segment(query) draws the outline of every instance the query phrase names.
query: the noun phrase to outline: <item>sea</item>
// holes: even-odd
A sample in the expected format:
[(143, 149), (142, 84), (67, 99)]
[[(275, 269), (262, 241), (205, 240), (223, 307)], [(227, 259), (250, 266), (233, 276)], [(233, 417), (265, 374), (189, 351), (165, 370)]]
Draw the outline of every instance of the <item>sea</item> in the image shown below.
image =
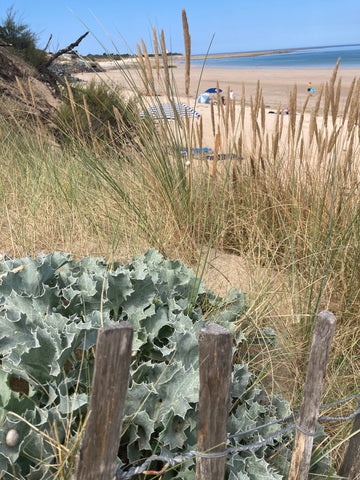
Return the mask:
[[(205, 67), (232, 68), (302, 68), (333, 68), (340, 57), (340, 68), (360, 69), (360, 44), (354, 45), (331, 46), (323, 47), (311, 47), (302, 49), (298, 49), (287, 53), (278, 53), (255, 56), (243, 57), (217, 58), (212, 58), (210, 54), (206, 60)], [(203, 65), (205, 60), (191, 60), (192, 65)]]

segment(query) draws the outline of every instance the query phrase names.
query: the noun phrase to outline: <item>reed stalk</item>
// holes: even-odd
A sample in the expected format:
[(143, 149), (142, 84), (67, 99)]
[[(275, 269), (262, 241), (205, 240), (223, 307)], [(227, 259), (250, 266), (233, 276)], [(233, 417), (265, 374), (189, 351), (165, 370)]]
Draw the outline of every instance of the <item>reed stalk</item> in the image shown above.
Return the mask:
[(360, 80), (357, 80), (354, 94), (351, 101), (351, 104), (349, 112), (348, 125), (348, 132), (350, 133), (353, 128), (354, 124), (357, 123), (358, 119), (359, 108), (360, 88)]
[(202, 150), (203, 142), (203, 121), (202, 116), (200, 119), (198, 131), (199, 131), (198, 135), (198, 139), (199, 145), (200, 150)]
[[(222, 104), (223, 122), (224, 120), (225, 137), (227, 143), (229, 140), (229, 127), (230, 107), (230, 103), (229, 96), (228, 94), (225, 108)], [(230, 151), (230, 147), (228, 147), (229, 152)]]
[(162, 29), (161, 34), (161, 39), (160, 37), (161, 46), (161, 52), (165, 78), (165, 87), (167, 95), (170, 100), (171, 96), (171, 88), (169, 70), (165, 40), (164, 32)]
[(216, 130), (215, 125), (215, 118), (214, 105), (212, 101), (211, 102), (210, 106), (211, 116), (211, 120), (213, 136), (215, 137)]
[(148, 95), (149, 92), (149, 85), (146, 73), (145, 61), (144, 60), (143, 54), (140, 47), (139, 43), (137, 42), (138, 61), (140, 66), (140, 72), (142, 80), (145, 90)]
[(221, 116), (221, 106), (222, 104), (220, 92), (219, 82), (217, 80), (217, 84), (216, 89), (217, 90), (216, 95), (216, 101), (218, 117), (218, 122), (220, 122)]
[(234, 99), (231, 103), (230, 108), (231, 126), (232, 130), (232, 134), (235, 135), (236, 121), (236, 108), (235, 101)]
[(257, 117), (260, 109), (261, 100), (262, 96), (262, 91), (260, 83), (260, 82), (258, 79), (256, 89), (254, 105), (254, 112), (256, 117)]
[(158, 82), (160, 78), (160, 66), (159, 53), (159, 49), (157, 35), (155, 26), (153, 26), (153, 37), (154, 51), (155, 63), (157, 75)]
[(339, 58), (333, 70), (332, 75), (330, 81), (330, 87), (334, 87), (338, 71), (341, 58)]
[(314, 115), (317, 117), (319, 115), (321, 102), (322, 100), (323, 88), (324, 90), (323, 84), (321, 84), (319, 90), (315, 106), (314, 111)]
[(240, 133), (238, 141), (238, 156), (240, 160), (241, 162), (243, 158), (243, 135), (244, 134)]
[(279, 121), (279, 130), (280, 138), (282, 137), (283, 131), (284, 121), (284, 117), (281, 113), (281, 111), (280, 106), (279, 106), (277, 114), (278, 115), (280, 120)]
[(328, 124), (328, 119), (330, 108), (330, 89), (328, 83), (326, 83), (325, 86), (325, 95), (323, 111), (323, 122), (326, 129)]
[(305, 114), (306, 109), (310, 98), (310, 95), (308, 95), (305, 101), (301, 111), (300, 118), (298, 126), (298, 132), (296, 142), (296, 147), (298, 146), (301, 136), (303, 132), (302, 130)]
[(352, 96), (355, 89), (356, 82), (356, 78), (354, 78), (350, 87), (346, 100), (344, 107), (343, 114), (342, 113), (343, 120), (345, 120), (347, 116)]
[(265, 105), (264, 99), (262, 97), (261, 102), (261, 129), (263, 133), (265, 132), (266, 122)]
[(190, 85), (190, 72), (191, 50), (191, 40), (187, 18), (185, 9), (183, 9), (182, 12), (183, 33), (185, 48), (185, 91), (186, 95), (189, 95)]
[(339, 111), (340, 96), (341, 88), (341, 79), (339, 79), (336, 90), (336, 92), (334, 91), (333, 97), (334, 99), (332, 103), (332, 119), (333, 127), (335, 128), (338, 115)]
[(154, 81), (151, 63), (150, 60), (145, 43), (143, 39), (141, 39), (142, 47), (144, 53), (146, 70), (148, 81), (150, 84), (152, 90), (154, 90), (155, 84), (154, 86)]
[(17, 76), (15, 76), (17, 84), (27, 106), (28, 105), (29, 105), (28, 99), (22, 84), (20, 80)]
[(216, 132), (215, 141), (215, 146), (214, 150), (215, 152), (213, 162), (213, 166), (211, 174), (212, 178), (216, 176), (217, 168), (217, 164), (218, 156), (220, 148), (221, 139), (220, 135), (220, 131), (219, 128), (217, 134)]
[(289, 122), (291, 129), (291, 135), (292, 141), (294, 141), (296, 128), (296, 122), (297, 102), (297, 89), (296, 85), (295, 85), (291, 94), (290, 95), (290, 103), (289, 107), (290, 115), (290, 122)]

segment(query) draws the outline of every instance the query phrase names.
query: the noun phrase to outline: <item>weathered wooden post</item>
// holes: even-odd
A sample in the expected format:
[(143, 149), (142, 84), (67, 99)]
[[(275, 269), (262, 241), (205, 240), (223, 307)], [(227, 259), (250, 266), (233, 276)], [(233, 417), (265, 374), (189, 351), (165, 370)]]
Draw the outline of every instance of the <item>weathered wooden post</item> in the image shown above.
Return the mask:
[[(199, 368), (200, 382), (199, 405), (198, 436), (198, 445), (197, 449), (199, 452), (212, 453), (225, 452), (227, 439), (227, 427), (230, 402), (231, 371), (232, 365), (232, 345), (233, 339), (230, 331), (216, 324), (210, 324), (199, 332), (198, 340), (199, 346)], [(226, 459), (226, 453), (218, 458), (207, 458), (199, 456), (196, 463), (196, 480), (223, 480), (225, 475)]]
[(352, 434), (341, 466), (338, 472), (340, 476), (349, 480), (355, 480), (360, 478), (360, 414), (357, 414), (355, 418), (351, 434)]
[[(325, 377), (330, 348), (335, 330), (336, 322), (335, 316), (330, 311), (322, 311), (318, 315), (312, 342), (306, 378), (303, 393), (303, 398), (297, 422), (298, 428), (296, 434), (294, 447), (288, 480), (305, 480), (308, 478), (313, 442), (313, 435), (316, 430), (323, 386), (323, 382)], [(306, 434), (307, 431), (310, 435)]]
[(89, 410), (90, 412), (83, 439), (76, 471), (76, 480), (108, 480), (114, 478), (116, 471), (117, 455), (120, 439), (124, 411), (125, 399), (127, 394), (133, 333), (133, 328), (127, 321), (112, 326), (108, 326), (100, 329), (98, 334), (95, 357), (95, 366)]

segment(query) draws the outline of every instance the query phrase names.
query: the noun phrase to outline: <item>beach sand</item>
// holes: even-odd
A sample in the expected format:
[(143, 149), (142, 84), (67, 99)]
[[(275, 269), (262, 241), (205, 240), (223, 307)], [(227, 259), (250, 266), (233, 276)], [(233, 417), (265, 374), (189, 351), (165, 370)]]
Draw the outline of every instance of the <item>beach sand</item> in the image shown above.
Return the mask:
[[(248, 131), (250, 137), (251, 125), (250, 103), (255, 98), (257, 87), (259, 83), (265, 105), (266, 113), (286, 108), (289, 104), (289, 96), (296, 85), (297, 97), (297, 108), (296, 114), (300, 117), (299, 113), (309, 95), (307, 88), (310, 81), (316, 92), (309, 99), (302, 128), (305, 137), (310, 123), (310, 113), (315, 107), (321, 86), (329, 83), (334, 69), (283, 69), (273, 69), (257, 68), (253, 69), (231, 68), (222, 68), (191, 66), (189, 95), (185, 95), (185, 66), (183, 62), (175, 61), (170, 71), (171, 77), (174, 81), (179, 102), (195, 108), (202, 118), (203, 128), (203, 139), (202, 146), (214, 149), (215, 145), (215, 139), (212, 128), (210, 105), (195, 103), (198, 95), (209, 88), (219, 86), (223, 91), (221, 95), (227, 96), (228, 89), (233, 89), (236, 108), (236, 115), (240, 115), (240, 102), (243, 91), (245, 92), (245, 101), (246, 109), (244, 135)], [(131, 89), (126, 79), (130, 75), (132, 80), (140, 91), (144, 90), (139, 70), (133, 67), (133, 61), (124, 65), (123, 71), (109, 62), (100, 63), (106, 71), (101, 73), (88, 73), (76, 74), (81, 80), (88, 81), (94, 78), (111, 84), (123, 86), (130, 95)], [(341, 79), (341, 89), (340, 112), (344, 104), (353, 80), (359, 74), (358, 70), (339, 67), (337, 74), (337, 80)], [(167, 102), (163, 81), (157, 81), (154, 69), (154, 74), (158, 96), (156, 101)], [(275, 125), (277, 115), (266, 115), (267, 130), (271, 133)], [(154, 99), (147, 98), (148, 104), (155, 103)], [(288, 122), (290, 116), (286, 116), (283, 121)]]
[[(259, 81), (266, 106), (270, 108), (275, 109), (280, 106), (285, 107), (288, 102), (290, 93), (296, 84), (299, 106), (304, 103), (308, 95), (307, 89), (308, 82), (312, 82), (312, 86), (316, 89), (309, 105), (310, 110), (316, 101), (316, 93), (319, 91), (320, 85), (330, 81), (332, 73), (332, 69), (266, 69), (262, 68), (252, 69), (246, 69), (230, 68), (224, 69), (209, 67), (202, 72), (200, 67), (192, 67), (191, 72), (191, 92), (196, 92), (197, 88), (200, 93), (208, 88), (216, 86), (217, 81), (225, 93), (228, 88), (232, 88), (234, 92), (235, 98), (240, 98), (242, 94), (242, 90), (244, 85), (246, 101), (249, 102), (251, 97), (255, 96), (257, 85)], [(353, 79), (359, 74), (359, 71), (352, 69), (343, 69), (339, 68), (337, 78), (341, 77), (342, 85), (342, 96), (346, 97)], [(184, 92), (184, 67), (180, 66), (172, 71), (182, 94)]]

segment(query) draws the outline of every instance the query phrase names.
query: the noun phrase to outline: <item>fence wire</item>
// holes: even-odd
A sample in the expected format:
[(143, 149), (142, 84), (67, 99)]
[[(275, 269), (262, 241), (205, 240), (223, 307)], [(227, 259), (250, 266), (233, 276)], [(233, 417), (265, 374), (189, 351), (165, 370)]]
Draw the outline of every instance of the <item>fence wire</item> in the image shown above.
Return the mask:
[[(298, 417), (298, 413), (295, 415), (290, 415), (281, 419), (275, 420), (259, 426), (227, 436), (227, 440), (231, 440), (246, 435), (276, 424), (284, 424), (291, 422), (286, 426), (282, 428), (260, 441), (255, 443), (228, 448), (222, 452), (216, 452), (212, 453), (200, 452), (193, 450), (181, 455), (153, 455), (144, 461), (142, 465), (136, 467), (132, 467), (125, 471), (119, 468), (116, 473), (116, 480), (130, 480), (134, 475), (139, 475), (147, 471), (150, 464), (155, 461), (160, 461), (165, 463), (165, 467), (173, 467), (196, 457), (209, 458), (219, 458), (229, 454), (233, 454), (245, 451), (255, 451), (267, 445), (273, 440), (289, 432), (294, 429), (297, 429), (306, 435), (314, 437), (316, 433), (310, 432), (303, 429), (297, 425), (296, 420)], [(325, 409), (345, 403), (356, 398), (358, 399), (358, 408), (352, 413), (345, 417), (340, 417), (320, 416), (317, 422), (336, 421), (348, 421), (356, 417), (360, 412), (360, 393), (353, 395), (345, 398), (339, 401), (321, 406), (320, 409)], [(158, 474), (161, 472), (154, 472)]]

